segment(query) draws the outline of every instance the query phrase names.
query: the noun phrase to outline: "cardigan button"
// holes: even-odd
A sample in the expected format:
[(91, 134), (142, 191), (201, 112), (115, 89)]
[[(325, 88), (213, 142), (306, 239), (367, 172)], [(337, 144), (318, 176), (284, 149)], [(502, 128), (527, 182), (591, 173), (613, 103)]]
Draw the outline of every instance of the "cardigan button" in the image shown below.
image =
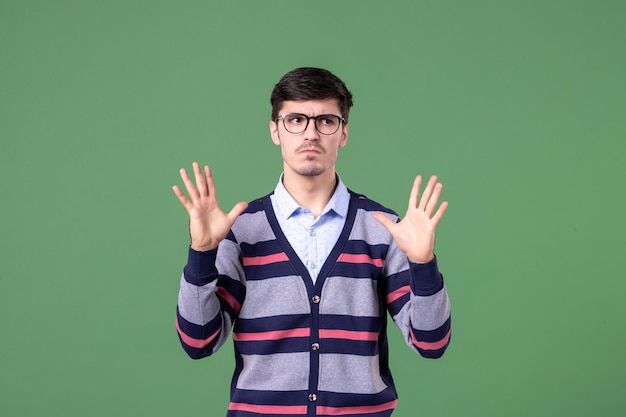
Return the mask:
[(320, 349), (320, 344), (318, 343), (313, 343), (311, 346), (312, 350), (316, 351)]
[(313, 296), (312, 299), (313, 303), (318, 304), (320, 302), (321, 298), (317, 295)]
[(311, 394), (309, 394), (309, 399), (312, 403), (313, 402), (317, 400), (317, 395), (313, 393)]

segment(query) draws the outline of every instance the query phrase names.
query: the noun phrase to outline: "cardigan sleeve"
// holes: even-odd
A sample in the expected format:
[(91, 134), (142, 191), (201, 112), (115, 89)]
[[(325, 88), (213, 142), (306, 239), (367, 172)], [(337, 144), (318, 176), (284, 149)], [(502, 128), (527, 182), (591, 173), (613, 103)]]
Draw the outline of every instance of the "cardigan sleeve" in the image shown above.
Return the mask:
[(245, 292), (245, 288), (240, 278), (243, 274), (243, 268), (239, 259), (239, 246), (230, 239), (225, 239), (217, 249), (204, 252), (199, 252), (189, 248), (188, 261), (181, 278), (176, 315), (176, 327), (181, 344), (186, 353), (193, 359), (197, 359), (208, 356), (216, 352), (226, 341), (240, 308)]
[(425, 264), (418, 264), (410, 262), (402, 252), (392, 243), (389, 250), (386, 263), (390, 265), (386, 279), (387, 305), (392, 318), (401, 331), (408, 346), (425, 358), (438, 358), (442, 356), (449, 345), (451, 327), (450, 304), (443, 277), (438, 268), (437, 258)]

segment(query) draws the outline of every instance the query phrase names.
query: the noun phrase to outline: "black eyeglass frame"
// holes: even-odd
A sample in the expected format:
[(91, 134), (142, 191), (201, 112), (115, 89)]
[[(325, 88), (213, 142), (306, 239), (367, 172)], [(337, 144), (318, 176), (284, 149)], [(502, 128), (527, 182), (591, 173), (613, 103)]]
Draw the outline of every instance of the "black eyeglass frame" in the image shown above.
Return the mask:
[[(340, 129), (341, 125), (345, 123), (345, 119), (343, 117), (333, 114), (324, 114), (316, 116), (308, 116), (304, 114), (295, 112), (285, 113), (287, 114), (278, 115), (275, 120), (276, 122), (280, 119), (282, 119), (284, 128), (290, 133), (295, 134), (300, 134), (304, 132), (308, 127), (310, 120), (314, 118), (314, 124), (315, 128), (320, 134), (327, 135), (332, 135), (336, 133)], [(297, 132), (293, 132), (288, 129), (285, 123), (285, 118), (290, 115), (294, 115), (304, 117), (307, 121), (305, 127), (301, 131)], [(323, 118), (334, 117), (338, 119), (339, 121), (337, 128), (334, 132), (330, 133), (324, 133), (318, 128), (317, 123), (318, 118)]]

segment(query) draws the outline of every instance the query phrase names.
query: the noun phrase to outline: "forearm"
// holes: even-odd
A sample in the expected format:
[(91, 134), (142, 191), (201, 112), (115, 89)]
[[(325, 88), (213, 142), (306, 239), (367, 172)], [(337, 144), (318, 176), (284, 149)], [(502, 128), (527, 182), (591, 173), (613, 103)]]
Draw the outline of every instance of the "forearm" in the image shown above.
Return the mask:
[(198, 252), (190, 248), (188, 261), (181, 278), (177, 310), (177, 329), (182, 346), (189, 356), (196, 359), (210, 355), (222, 345), (226, 338), (230, 329), (231, 319), (229, 315), (222, 311), (219, 294), (219, 275), (215, 264), (217, 249), (205, 252)]
[(409, 263), (411, 275), (410, 318), (410, 327), (409, 332), (412, 343), (422, 356), (432, 358), (441, 357), (449, 344), (451, 324), (450, 315), (450, 304), (449, 299), (442, 276), (438, 269), (436, 258), (429, 262), (424, 264)]

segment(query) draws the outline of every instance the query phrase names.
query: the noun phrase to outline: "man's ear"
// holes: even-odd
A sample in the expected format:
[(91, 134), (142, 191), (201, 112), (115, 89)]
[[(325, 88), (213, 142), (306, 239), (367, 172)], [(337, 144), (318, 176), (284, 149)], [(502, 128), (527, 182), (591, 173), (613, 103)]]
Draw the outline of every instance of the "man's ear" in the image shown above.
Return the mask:
[(342, 128), (342, 137), (340, 143), (340, 148), (344, 147), (346, 145), (348, 138), (348, 130), (349, 126), (348, 124), (344, 124)]
[(280, 146), (280, 139), (278, 131), (278, 124), (274, 121), (270, 121), (269, 126), (271, 137), (272, 140), (275, 145)]

